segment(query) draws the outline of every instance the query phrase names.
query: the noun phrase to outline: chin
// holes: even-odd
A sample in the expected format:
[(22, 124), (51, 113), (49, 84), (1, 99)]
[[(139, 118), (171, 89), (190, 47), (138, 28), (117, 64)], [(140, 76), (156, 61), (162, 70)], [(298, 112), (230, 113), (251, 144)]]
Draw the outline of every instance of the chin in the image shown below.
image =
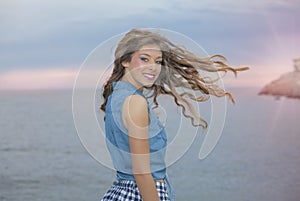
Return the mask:
[(155, 85), (156, 80), (151, 81), (147, 80), (148, 81), (143, 81), (142, 83), (143, 87), (144, 87), (148, 88), (153, 87), (154, 83)]
[(146, 88), (150, 88), (155, 84), (153, 82), (145, 82), (141, 85)]
[(144, 87), (148, 88), (152, 87), (154, 83), (147, 83), (143, 85)]

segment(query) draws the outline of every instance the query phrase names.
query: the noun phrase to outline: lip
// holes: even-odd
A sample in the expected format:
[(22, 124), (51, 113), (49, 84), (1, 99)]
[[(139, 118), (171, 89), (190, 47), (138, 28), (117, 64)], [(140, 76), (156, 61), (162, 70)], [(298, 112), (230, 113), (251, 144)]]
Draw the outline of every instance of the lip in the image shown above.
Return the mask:
[(155, 74), (149, 73), (143, 73), (144, 77), (145, 77), (149, 80), (154, 80), (156, 76)]

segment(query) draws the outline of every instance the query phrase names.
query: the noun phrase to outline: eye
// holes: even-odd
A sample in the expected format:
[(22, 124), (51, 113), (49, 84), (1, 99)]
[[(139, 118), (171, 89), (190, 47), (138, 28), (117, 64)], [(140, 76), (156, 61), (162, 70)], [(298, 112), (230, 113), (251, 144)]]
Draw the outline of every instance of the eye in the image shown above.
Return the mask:
[(141, 60), (145, 62), (148, 62), (150, 60), (148, 58), (144, 57), (140, 57)]
[(162, 65), (162, 61), (156, 61), (156, 64)]

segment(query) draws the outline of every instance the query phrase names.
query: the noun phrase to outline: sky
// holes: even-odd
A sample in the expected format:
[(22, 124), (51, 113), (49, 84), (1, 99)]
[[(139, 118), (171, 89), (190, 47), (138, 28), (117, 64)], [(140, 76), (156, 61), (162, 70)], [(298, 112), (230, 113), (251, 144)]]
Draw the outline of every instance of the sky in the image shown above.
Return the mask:
[(97, 0), (86, 1), (82, 0), (73, 1), (67, 0), (0, 0), (0, 90), (23, 89), (72, 88), (78, 71), (86, 58), (99, 44), (114, 36), (128, 31), (133, 28), (159, 28), (166, 29), (180, 33), (192, 39), (203, 48), (209, 54), (221, 54), (227, 57), (230, 64), (236, 67), (243, 66), (249, 66), (250, 70), (239, 74), (237, 78), (229, 74), (224, 80), (225, 86), (250, 86), (261, 87), (285, 73), (293, 71), (293, 59), (300, 57), (300, 1), (296, 0), (217, 0), (213, 1), (205, 0), (198, 1), (194, 0), (161, 0), (145, 1), (137, 0), (125, 1), (111, 0), (107, 1)]

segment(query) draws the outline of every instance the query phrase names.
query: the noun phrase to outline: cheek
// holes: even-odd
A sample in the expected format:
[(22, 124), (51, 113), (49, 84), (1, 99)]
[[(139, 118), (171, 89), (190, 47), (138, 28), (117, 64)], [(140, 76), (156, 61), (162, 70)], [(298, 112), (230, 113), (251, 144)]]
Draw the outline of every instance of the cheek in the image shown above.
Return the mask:
[(140, 59), (136, 58), (132, 58), (132, 59), (131, 63), (133, 68), (141, 67), (142, 65), (142, 61)]
[(162, 67), (160, 66), (158, 66), (156, 70), (156, 72), (160, 74), (162, 70)]

